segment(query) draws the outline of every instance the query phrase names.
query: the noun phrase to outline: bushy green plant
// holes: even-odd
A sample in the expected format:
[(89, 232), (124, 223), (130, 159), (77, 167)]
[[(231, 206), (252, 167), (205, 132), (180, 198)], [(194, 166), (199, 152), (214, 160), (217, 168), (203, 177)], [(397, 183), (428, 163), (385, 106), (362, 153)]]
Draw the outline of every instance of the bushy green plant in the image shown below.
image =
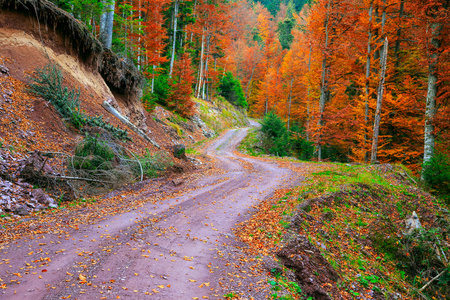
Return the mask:
[(166, 105), (167, 103), (166, 102), (169, 96), (170, 92), (170, 88), (168, 82), (169, 78), (168, 75), (160, 75), (156, 77), (155, 76), (154, 85), (154, 92), (153, 92), (156, 97), (156, 102), (162, 105)]
[(73, 162), (75, 168), (79, 169), (94, 170), (100, 169), (105, 170), (113, 168), (112, 161), (115, 156), (114, 152), (105, 141), (98, 140), (98, 136), (89, 135), (88, 133), (85, 138), (75, 149), (75, 154), (76, 156)]
[(448, 204), (450, 204), (450, 161), (449, 157), (442, 153), (437, 152), (428, 163), (425, 164), (423, 168), (423, 177), (427, 185), (434, 191), (438, 194), (445, 196)]
[(63, 86), (63, 76), (61, 71), (55, 64), (49, 64), (42, 68), (36, 69), (35, 76), (31, 77), (33, 82), (29, 85), (30, 91), (38, 95), (51, 102), (57, 110), (64, 118), (71, 119), (73, 114), (79, 112), (80, 100), (79, 102), (80, 90), (70, 90), (66, 87)]
[(309, 160), (313, 157), (314, 151), (314, 142), (308, 141), (304, 138), (304, 128), (297, 125), (292, 126), (289, 134), (290, 136), (290, 141), (291, 149), (295, 156), (302, 160)]
[(248, 104), (245, 98), (243, 90), (241, 84), (239, 80), (235, 78), (231, 72), (227, 72), (221, 79), (219, 85), (220, 94), (227, 100), (235, 106), (239, 106), (243, 108), (247, 108)]
[(289, 146), (289, 136), (286, 128), (283, 121), (273, 112), (269, 112), (263, 119), (261, 123), (261, 130), (264, 136), (263, 141), (263, 146), (269, 154), (273, 154), (279, 156), (288, 156), (290, 151)]
[[(158, 173), (166, 169), (170, 164), (169, 160), (165, 157), (159, 153), (151, 154), (149, 150), (146, 148), (146, 154), (140, 157), (139, 158), (142, 168), (144, 175), (148, 178), (153, 178), (158, 176)], [(140, 172), (139, 166), (135, 166), (133, 169), (134, 172), (137, 176)]]
[(49, 64), (42, 68), (37, 68), (34, 76), (29, 79), (33, 80), (29, 86), (29, 91), (51, 102), (53, 105), (63, 118), (67, 119), (75, 128), (80, 129), (86, 126), (103, 128), (112, 134), (116, 138), (123, 140), (130, 140), (127, 131), (114, 126), (103, 121), (103, 116), (91, 117), (80, 111), (80, 90), (70, 89), (63, 86), (63, 75), (59, 67), (54, 64)]

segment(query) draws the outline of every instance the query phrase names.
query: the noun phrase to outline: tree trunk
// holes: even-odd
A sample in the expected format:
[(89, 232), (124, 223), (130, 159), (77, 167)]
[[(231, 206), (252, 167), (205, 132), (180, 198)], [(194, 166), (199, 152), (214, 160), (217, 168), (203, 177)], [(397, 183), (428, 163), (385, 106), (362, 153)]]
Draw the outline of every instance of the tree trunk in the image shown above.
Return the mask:
[(327, 55), (329, 36), (329, 24), (330, 12), (329, 12), (331, 5), (331, 0), (329, 0), (327, 10), (327, 17), (325, 20), (325, 45), (323, 53), (322, 69), (321, 82), (320, 96), (319, 103), (319, 109), (320, 111), (318, 123), (319, 131), (317, 145), (318, 157), (318, 161), (322, 161), (322, 147), (321, 142), (322, 135), (321, 131), (324, 124), (323, 118), (325, 107), (327, 101), (328, 87), (327, 75), (328, 71), (327, 60)]
[(380, 79), (379, 83), (377, 99), (377, 105), (375, 114), (375, 118), (373, 130), (373, 137), (371, 153), (371, 163), (373, 164), (377, 162), (378, 140), (379, 134), (379, 130), (381, 118), (381, 112), (383, 96), (386, 68), (388, 48), (388, 41), (386, 37), (383, 47), (384, 47), (384, 51), (382, 52), (381, 65)]
[(292, 96), (293, 82), (293, 78), (291, 78), (290, 90), (289, 97), (288, 115), (287, 129), (289, 132), (290, 126), (290, 122), (291, 110)]
[(206, 39), (207, 39), (206, 56), (205, 67), (203, 83), (202, 98), (203, 100), (207, 100), (206, 93), (208, 82), (208, 72), (210, 48), (210, 38), (212, 38), (208, 35)]
[[(395, 62), (395, 70), (397, 70), (399, 68), (400, 62), (400, 55), (399, 57), (401, 34), (401, 19), (403, 18), (404, 8), (404, 0), (401, 0), (399, 10), (399, 20), (398, 25), (399, 27), (397, 31), (397, 38), (395, 44), (394, 50)], [(397, 76), (398, 75), (396, 71), (394, 74), (394, 76)]]
[(363, 146), (364, 156), (364, 161), (367, 162), (368, 160), (368, 152), (367, 148), (368, 142), (368, 133), (369, 113), (369, 109), (370, 87), (370, 78), (371, 58), (371, 54), (372, 50), (371, 46), (372, 40), (372, 23), (373, 5), (373, 1), (371, 1), (369, 11), (369, 21), (368, 40), (367, 53), (366, 72), (365, 95), (365, 104), (364, 127), (365, 125), (364, 132), (364, 142)]
[(172, 47), (172, 51), (170, 63), (169, 77), (171, 78), (173, 70), (174, 62), (175, 59), (176, 43), (177, 23), (178, 15), (179, 0), (175, 0), (174, 7), (174, 21), (173, 30)]
[[(431, 24), (432, 35), (431, 44), (434, 49), (431, 50), (432, 54), (430, 56), (428, 79), (428, 84), (426, 104), (425, 119), (424, 148), (424, 157), (423, 161), (425, 165), (427, 163), (433, 158), (435, 147), (435, 140), (434, 125), (433, 123), (436, 112), (436, 99), (438, 92), (438, 71), (439, 49), (441, 45), (440, 35), (443, 28), (442, 24), (436, 22)], [(423, 178), (423, 172), (422, 174), (422, 180)]]
[(101, 15), (100, 24), (100, 41), (109, 49), (111, 48), (112, 44), (113, 25), (114, 21), (115, 0), (110, 0), (112, 1), (107, 1), (103, 2), (105, 6), (105, 12)]
[(99, 39), (102, 44), (106, 45), (106, 30), (105, 32), (106, 27), (107, 13), (108, 6), (106, 0), (103, 0), (102, 3), (103, 7), (103, 11), (100, 17), (99, 31), (100, 31), (99, 35)]
[[(310, 86), (308, 82), (307, 95), (307, 113), (306, 136), (306, 140), (309, 141), (309, 136), (310, 118), (310, 105), (309, 101), (310, 91)], [(309, 58), (308, 63), (308, 72), (312, 71), (311, 70), (311, 61), (312, 49), (312, 45), (310, 44)]]
[(253, 66), (251, 76), (246, 88), (246, 96), (247, 100), (249, 96), (248, 91), (249, 93), (249, 88), (251, 84), (251, 80), (252, 81), (255, 68), (255, 66)]
[(196, 96), (198, 99), (200, 95), (201, 86), (202, 84), (203, 68), (203, 60), (204, 52), (205, 40), (204, 42), (205, 37), (204, 30), (202, 32), (201, 55), (200, 56), (200, 66), (198, 83), (197, 87)]

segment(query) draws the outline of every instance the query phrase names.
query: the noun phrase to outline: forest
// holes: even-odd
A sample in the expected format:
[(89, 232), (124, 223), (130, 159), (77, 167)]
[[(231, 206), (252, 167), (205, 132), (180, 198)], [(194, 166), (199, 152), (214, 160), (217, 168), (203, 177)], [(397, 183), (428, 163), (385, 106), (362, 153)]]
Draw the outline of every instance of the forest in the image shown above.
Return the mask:
[(235, 105), (247, 110), (250, 116), (259, 118), (271, 112), (284, 122), (289, 137), (276, 140), (286, 149), (285, 154), (321, 161), (402, 163), (418, 173), (423, 163), (434, 161), (438, 164), (448, 163), (450, 114), (449, 91), (450, 62), (449, 55), (449, 0), (318, 0), (314, 1), (184, 0), (135, 0), (121, 1), (73, 0), (69, 1), (53, 0), (57, 5), (69, 12), (88, 26), (92, 33), (127, 61), (132, 61), (147, 77), (143, 101), (149, 111), (157, 103), (172, 109), (185, 117), (192, 115), (194, 109), (191, 96), (207, 100), (221, 95)]

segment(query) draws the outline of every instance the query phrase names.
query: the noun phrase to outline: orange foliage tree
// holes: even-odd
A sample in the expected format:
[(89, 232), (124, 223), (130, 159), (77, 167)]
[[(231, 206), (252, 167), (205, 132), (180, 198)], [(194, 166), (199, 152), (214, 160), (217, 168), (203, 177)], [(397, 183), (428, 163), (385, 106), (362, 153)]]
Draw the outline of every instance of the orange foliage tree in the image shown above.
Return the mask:
[(174, 70), (171, 80), (169, 82), (171, 92), (167, 101), (168, 106), (172, 108), (181, 115), (186, 117), (194, 115), (195, 111), (194, 107), (195, 103), (191, 100), (192, 90), (192, 86), (194, 82), (193, 72), (192, 67), (192, 60), (188, 54), (184, 53), (179, 60), (175, 61)]

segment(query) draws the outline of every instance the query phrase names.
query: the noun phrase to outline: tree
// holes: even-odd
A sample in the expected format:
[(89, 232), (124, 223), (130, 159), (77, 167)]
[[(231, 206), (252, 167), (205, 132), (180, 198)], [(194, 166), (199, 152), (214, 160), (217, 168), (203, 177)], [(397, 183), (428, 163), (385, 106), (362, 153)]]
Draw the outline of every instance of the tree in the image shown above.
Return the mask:
[(195, 111), (194, 107), (195, 103), (191, 100), (192, 90), (192, 85), (194, 81), (192, 66), (192, 61), (188, 53), (184, 53), (180, 58), (180, 59), (175, 62), (172, 77), (169, 81), (170, 93), (167, 102), (168, 106), (173, 109), (181, 115), (186, 117), (194, 115)]
[(243, 90), (241, 84), (239, 80), (235, 78), (231, 72), (226, 72), (226, 75), (221, 78), (219, 86), (220, 94), (231, 103), (234, 105), (239, 106), (246, 109), (248, 105), (244, 95)]
[(279, 22), (278, 25), (277, 31), (279, 35), (279, 39), (283, 49), (289, 49), (293, 40), (292, 30), (295, 24), (295, 23), (294, 19), (287, 18), (282, 21)]
[(439, 61), (442, 43), (441, 33), (445, 24), (441, 18), (447, 16), (448, 18), (449, 1), (445, 0), (437, 1), (430, 1), (424, 6), (425, 14), (431, 23), (430, 27), (431, 31), (430, 46), (430, 53), (428, 68), (428, 83), (426, 103), (425, 120), (424, 147), (424, 164), (430, 162), (434, 154), (435, 148), (435, 132), (434, 121), (436, 114), (436, 99), (438, 96), (439, 80), (438, 73)]

